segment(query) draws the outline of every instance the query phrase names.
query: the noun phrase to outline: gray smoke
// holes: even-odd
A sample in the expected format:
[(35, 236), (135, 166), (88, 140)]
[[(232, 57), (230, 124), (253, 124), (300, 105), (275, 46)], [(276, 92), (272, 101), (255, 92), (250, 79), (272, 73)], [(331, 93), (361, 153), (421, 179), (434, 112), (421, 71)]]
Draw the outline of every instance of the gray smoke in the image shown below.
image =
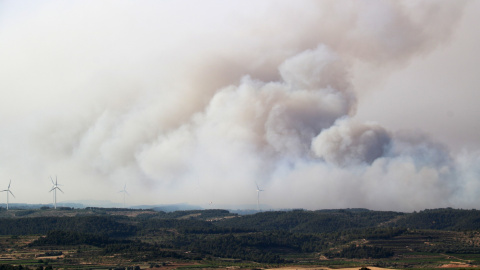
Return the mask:
[(370, 164), (378, 158), (383, 157), (389, 146), (391, 141), (391, 137), (385, 129), (375, 124), (353, 124), (348, 120), (340, 120), (335, 125), (320, 133), (312, 142), (312, 147), (315, 154), (319, 157), (323, 158), (327, 162), (343, 166), (364, 163)]
[(49, 175), (58, 174), (65, 185), (65, 199), (103, 199), (120, 200), (116, 193), (126, 183), (131, 194), (130, 203), (145, 204), (185, 202), (204, 205), (213, 201), (213, 207), (256, 203), (255, 181), (267, 191), (262, 194), (263, 202), (274, 207), (332, 208), (345, 207), (365, 207), (374, 209), (407, 210), (447, 206), (470, 206), (479, 201), (470, 193), (480, 187), (475, 181), (479, 155), (471, 152), (453, 155), (446, 146), (419, 132), (408, 133), (387, 129), (374, 122), (364, 123), (355, 119), (361, 98), (370, 93), (359, 82), (379, 83), (420, 56), (427, 55), (452, 38), (466, 5), (464, 1), (433, 1), (411, 2), (381, 1), (318, 1), (245, 3), (241, 2), (149, 2), (149, 4), (117, 1), (73, 3), (46, 1), (25, 11), (12, 3), (2, 3), (6, 16), (0, 22), (0, 66), (2, 99), (0, 103), (0, 179), (13, 178), (21, 201), (47, 203), (51, 198), (36, 191), (49, 189)]

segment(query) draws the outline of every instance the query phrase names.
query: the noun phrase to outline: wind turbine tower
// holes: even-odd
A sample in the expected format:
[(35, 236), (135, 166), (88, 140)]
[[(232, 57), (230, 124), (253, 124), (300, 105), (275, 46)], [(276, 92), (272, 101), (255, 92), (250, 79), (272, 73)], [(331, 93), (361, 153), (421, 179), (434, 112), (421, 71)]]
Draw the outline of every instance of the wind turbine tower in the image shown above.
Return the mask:
[(257, 193), (257, 210), (260, 211), (259, 202), (260, 192), (265, 191), (261, 189), (260, 189), (257, 183), (256, 182), (257, 191), (256, 189)]
[(125, 183), (123, 190), (119, 191), (119, 193), (123, 193), (123, 206), (125, 209), (125, 195), (128, 195), (128, 192), (126, 190), (126, 185)]
[(10, 194), (15, 198), (14, 194), (12, 193), (10, 189), (11, 183), (11, 178), (7, 189), (5, 190), (0, 191), (2, 192), (6, 192), (7, 194), (7, 201), (6, 208), (8, 211), (9, 207), (9, 194)]
[(50, 177), (52, 182), (53, 186), (51, 190), (48, 192), (54, 192), (54, 209), (58, 208), (57, 207), (57, 202), (56, 193), (57, 189), (61, 191), (63, 193), (64, 193), (59, 187), (57, 179), (57, 175), (56, 178), (55, 182), (54, 182), (52, 177)]

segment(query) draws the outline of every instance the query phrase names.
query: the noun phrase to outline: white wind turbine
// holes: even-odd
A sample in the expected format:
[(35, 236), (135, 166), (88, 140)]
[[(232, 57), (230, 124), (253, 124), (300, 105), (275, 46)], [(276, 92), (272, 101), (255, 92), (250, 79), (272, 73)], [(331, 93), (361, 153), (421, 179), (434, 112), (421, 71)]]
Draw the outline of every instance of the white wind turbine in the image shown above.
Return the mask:
[(125, 195), (129, 195), (127, 191), (126, 190), (126, 185), (125, 183), (123, 190), (119, 191), (119, 193), (123, 193), (123, 206), (125, 209)]
[(51, 190), (48, 192), (54, 192), (54, 207), (56, 210), (57, 206), (56, 191), (57, 189), (61, 191), (63, 193), (64, 193), (58, 186), (57, 175), (56, 178), (55, 182), (54, 182), (52, 177), (50, 177), (52, 182), (53, 186)]
[(256, 182), (257, 191), (256, 189), (257, 193), (257, 208), (258, 212), (260, 210), (259, 203), (260, 192), (265, 191), (261, 189), (260, 189), (257, 183)]
[(11, 183), (11, 179), (8, 186), (9, 187), (5, 190), (0, 191), (2, 192), (6, 192), (7, 194), (7, 201), (6, 208), (8, 211), (9, 207), (9, 194), (10, 194), (15, 198), (14, 194), (13, 194), (10, 189)]

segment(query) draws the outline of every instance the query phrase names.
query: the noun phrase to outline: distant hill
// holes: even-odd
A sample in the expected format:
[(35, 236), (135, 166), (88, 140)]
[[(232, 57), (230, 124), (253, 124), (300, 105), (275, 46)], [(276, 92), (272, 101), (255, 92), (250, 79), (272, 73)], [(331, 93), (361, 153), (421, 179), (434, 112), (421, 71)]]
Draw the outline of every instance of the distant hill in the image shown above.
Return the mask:
[(225, 219), (217, 222), (216, 226), (243, 229), (254, 229), (259, 231), (284, 230), (292, 232), (313, 233), (329, 232), (378, 227), (396, 227), (418, 229), (451, 230), (476, 230), (480, 229), (480, 210), (468, 210), (445, 208), (441, 209), (425, 210), (420, 212), (408, 213), (384, 211), (375, 211), (364, 209), (342, 209), (310, 211), (303, 210), (263, 212), (245, 216), (240, 216), (234, 219)]
[(352, 209), (354, 210), (346, 209), (348, 210), (330, 210), (308, 211), (304, 210), (282, 211), (263, 212), (252, 215), (243, 216), (233, 219), (227, 219), (217, 222), (217, 226), (225, 227), (229, 227), (241, 229), (253, 229), (262, 231), (279, 230), (284, 230), (294, 232), (316, 233), (325, 232), (329, 232), (359, 228), (375, 227), (382, 223), (406, 214), (398, 212), (388, 212)]
[(480, 210), (469, 210), (446, 208), (444, 209), (430, 209), (405, 215), (391, 224), (389, 226), (406, 227), (404, 228), (421, 229), (446, 230), (476, 230), (480, 229)]
[(152, 209), (156, 211), (171, 212), (177, 211), (192, 210), (202, 210), (203, 208), (199, 206), (187, 204), (171, 204), (167, 205), (145, 205), (133, 206), (130, 208), (139, 209)]
[[(336, 209), (311, 211), (305, 210), (274, 211), (260, 212), (247, 212), (249, 215), (240, 215), (234, 211), (215, 209), (188, 209), (190, 205), (181, 205), (150, 207), (146, 205), (138, 208), (113, 208), (91, 207), (82, 208), (60, 207), (56, 210), (46, 205), (36, 205), (36, 207), (12, 208), (8, 211), (4, 208), (0, 208), (0, 218), (25, 218), (58, 217), (93, 216), (123, 216), (133, 218), (140, 217), (144, 220), (149, 219), (180, 219), (212, 221), (216, 227), (253, 231), (285, 231), (303, 233), (326, 233), (357, 229), (385, 227), (442, 230), (480, 230), (480, 210), (473, 210), (453, 209), (449, 208), (425, 210), (419, 212), (409, 213), (386, 211), (376, 211), (365, 209)], [(172, 210), (186, 207), (188, 210)]]
[[(78, 200), (76, 201), (69, 201), (61, 202), (57, 203), (57, 207), (68, 207), (77, 209), (81, 209), (89, 207), (110, 208), (124, 208), (123, 204), (119, 203), (115, 203), (107, 200)], [(204, 209), (203, 207), (184, 203), (174, 204), (150, 205), (142, 205), (128, 206), (125, 208), (138, 209), (154, 209), (158, 211), (171, 212), (175, 211), (190, 210), (200, 210)], [(49, 208), (53, 208), (53, 204), (36, 204), (14, 203), (10, 203), (9, 206), (10, 209), (32, 209)], [(6, 204), (0, 204), (0, 208), (6, 208)]]

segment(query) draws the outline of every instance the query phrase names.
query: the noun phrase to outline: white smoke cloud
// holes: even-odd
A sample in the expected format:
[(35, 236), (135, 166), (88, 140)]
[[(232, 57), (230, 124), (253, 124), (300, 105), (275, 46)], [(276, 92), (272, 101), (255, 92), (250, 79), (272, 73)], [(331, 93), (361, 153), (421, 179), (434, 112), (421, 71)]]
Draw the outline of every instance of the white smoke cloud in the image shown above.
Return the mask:
[[(184, 5), (171, 2), (153, 3), (148, 8), (139, 3), (115, 2), (55, 5), (55, 1), (37, 6), (28, 12), (5, 6), (25, 20), (7, 18), (0, 26), (0, 58), (8, 60), (0, 68), (0, 89), (7, 98), (0, 101), (0, 177), (16, 177), (26, 202), (49, 202), (48, 196), (38, 195), (37, 190), (48, 189), (48, 175), (59, 174), (71, 199), (119, 199), (116, 193), (126, 182), (134, 204), (187, 202), (195, 204), (233, 205), (256, 204), (255, 181), (265, 189), (261, 199), (274, 207), (334, 208), (343, 207), (365, 207), (374, 209), (407, 210), (447, 206), (469, 206), (475, 203), (472, 189), (477, 190), (475, 164), (476, 156), (470, 153), (454, 156), (447, 147), (418, 132), (405, 133), (387, 129), (378, 124), (360, 122), (354, 119), (365, 89), (356, 84), (362, 77), (377, 74), (368, 80), (381, 81), (389, 74), (405, 66), (418, 55), (427, 54), (451, 39), (466, 3), (455, 1), (426, 1), (417, 3), (386, 1), (298, 2), (268, 2), (254, 5), (236, 2), (232, 6), (212, 1), (187, 11)], [(220, 11), (212, 15), (212, 7)]]
[(342, 119), (333, 126), (322, 132), (313, 140), (312, 145), (313, 150), (316, 155), (324, 159), (328, 162), (340, 165), (346, 165), (362, 163), (370, 164), (378, 158), (383, 157), (391, 141), (391, 137), (385, 129), (375, 124), (353, 124), (348, 120)]

